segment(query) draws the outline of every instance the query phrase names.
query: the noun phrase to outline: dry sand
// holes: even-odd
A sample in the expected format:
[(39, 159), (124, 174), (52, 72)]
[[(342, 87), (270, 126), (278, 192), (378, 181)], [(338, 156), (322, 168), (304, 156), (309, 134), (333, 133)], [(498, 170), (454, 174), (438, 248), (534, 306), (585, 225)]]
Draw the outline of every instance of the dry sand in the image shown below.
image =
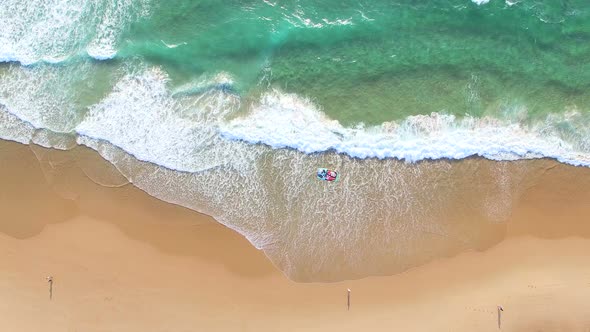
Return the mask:
[[(399, 275), (327, 284), (299, 284), (290, 281), (274, 268), (263, 254), (234, 232), (197, 213), (159, 201), (128, 185), (118, 188), (104, 188), (93, 183), (80, 174), (68, 174), (68, 188), (77, 188), (68, 200), (55, 193), (59, 186), (50, 187), (33, 154), (27, 146), (3, 142), (0, 146), (0, 322), (2, 331), (375, 331), (499, 331), (497, 305), (503, 305), (501, 331), (590, 331), (590, 239), (570, 235), (589, 235), (587, 192), (561, 186), (570, 176), (577, 185), (588, 179), (588, 173), (577, 173), (570, 168), (550, 167), (546, 172), (554, 172), (543, 186), (530, 191), (516, 210), (508, 231), (509, 238), (485, 252), (467, 252), (451, 258), (438, 260)], [(47, 275), (53, 276), (53, 298), (49, 299)], [(352, 289), (350, 312), (346, 310), (346, 288)], [(557, 219), (562, 227), (554, 226)]]

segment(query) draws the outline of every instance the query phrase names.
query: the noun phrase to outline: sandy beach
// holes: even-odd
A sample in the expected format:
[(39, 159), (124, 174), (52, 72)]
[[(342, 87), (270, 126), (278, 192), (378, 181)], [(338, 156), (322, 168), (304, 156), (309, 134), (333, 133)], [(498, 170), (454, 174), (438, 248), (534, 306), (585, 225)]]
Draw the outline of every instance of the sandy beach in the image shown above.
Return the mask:
[[(364, 331), (588, 331), (590, 327), (590, 265), (588, 261), (590, 228), (588, 221), (590, 190), (584, 189), (590, 178), (588, 170), (554, 164), (547, 168), (547, 181), (529, 191), (515, 211), (506, 231), (506, 239), (483, 252), (465, 252), (453, 257), (440, 259), (398, 275), (332, 283), (295, 283), (286, 278), (266, 257), (235, 232), (218, 224), (209, 217), (155, 199), (130, 185), (108, 188), (93, 183), (82, 172), (73, 170), (56, 182), (44, 172), (30, 147), (3, 141), (0, 145), (1, 206), (0, 233), (0, 319), (3, 331)], [(346, 290), (351, 288), (351, 308), (347, 311)], [(52, 296), (50, 300), (47, 276), (53, 276)], [(499, 320), (497, 305), (504, 309)]]

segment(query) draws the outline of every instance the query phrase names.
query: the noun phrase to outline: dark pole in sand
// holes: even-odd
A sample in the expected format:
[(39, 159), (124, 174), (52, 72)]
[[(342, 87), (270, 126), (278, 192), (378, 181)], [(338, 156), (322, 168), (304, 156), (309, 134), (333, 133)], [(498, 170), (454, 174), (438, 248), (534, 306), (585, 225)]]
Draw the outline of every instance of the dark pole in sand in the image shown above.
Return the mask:
[(501, 306), (497, 306), (498, 320), (498, 328), (501, 329), (501, 312), (503, 312), (503, 307)]
[(49, 284), (49, 298), (51, 301), (52, 297), (52, 288), (53, 280), (52, 276), (48, 276), (47, 279), (47, 280)]
[(351, 290), (349, 289), (347, 289), (347, 310), (351, 309), (350, 308), (350, 302)]

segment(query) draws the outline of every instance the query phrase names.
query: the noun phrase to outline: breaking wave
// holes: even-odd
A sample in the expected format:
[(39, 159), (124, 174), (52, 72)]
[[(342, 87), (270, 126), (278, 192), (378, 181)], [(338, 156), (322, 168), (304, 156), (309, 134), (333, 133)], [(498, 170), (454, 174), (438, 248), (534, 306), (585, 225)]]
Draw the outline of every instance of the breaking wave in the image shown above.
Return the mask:
[(62, 62), (73, 56), (85, 54), (96, 59), (102, 60), (114, 57), (119, 37), (127, 25), (140, 17), (148, 14), (148, 3), (142, 0), (93, 0), (89, 1), (81, 0), (33, 0), (29, 1), (5, 0), (0, 7), (0, 62), (18, 62), (24, 65), (30, 65), (38, 62), (55, 63)]
[[(110, 78), (114, 87), (94, 103), (84, 106), (88, 99), (78, 94), (68, 95), (62, 91), (73, 91), (85, 81), (92, 90), (92, 79), (101, 79), (95, 66), (87, 64), (73, 69), (63, 69), (50, 66), (33, 69), (25, 69), (13, 66), (9, 74), (2, 75), (0, 91), (5, 97), (0, 100), (11, 119), (18, 118), (34, 128), (65, 134), (75, 134), (110, 142), (141, 160), (177, 170), (194, 172), (222, 165), (233, 159), (245, 145), (239, 142), (266, 145), (276, 149), (289, 148), (308, 154), (332, 151), (355, 158), (393, 158), (409, 162), (415, 162), (427, 159), (462, 159), (472, 156), (479, 156), (494, 160), (507, 160), (550, 158), (576, 166), (590, 166), (590, 116), (576, 109), (548, 115), (545, 119), (534, 121), (527, 119), (526, 107), (515, 107), (504, 110), (505, 118), (478, 118), (467, 116), (462, 118), (440, 113), (412, 116), (398, 122), (387, 122), (377, 126), (367, 127), (361, 124), (354, 127), (344, 127), (338, 121), (330, 119), (308, 100), (299, 96), (275, 90), (263, 94), (257, 102), (242, 106), (241, 98), (228, 88), (232, 83), (231, 77), (225, 73), (171, 90), (168, 86), (168, 76), (159, 68), (145, 68), (128, 74)], [(3, 121), (6, 127), (15, 121)]]
[(361, 124), (353, 128), (344, 127), (337, 121), (327, 118), (313, 103), (296, 95), (273, 91), (264, 95), (259, 103), (253, 107), (250, 114), (223, 124), (220, 131), (224, 137), (256, 144), (261, 143), (276, 148), (292, 148), (305, 153), (333, 151), (357, 158), (394, 158), (411, 162), (427, 159), (461, 159), (473, 156), (479, 156), (494, 160), (511, 160), (550, 157), (561, 162), (577, 166), (590, 166), (590, 133), (587, 128), (590, 123), (590, 118), (579, 111), (573, 110), (560, 114), (552, 114), (543, 121), (526, 123), (526, 108), (505, 110), (513, 119), (516, 112), (520, 121), (490, 117), (478, 118), (468, 116), (461, 118), (451, 115), (436, 113), (425, 115), (411, 116), (400, 122), (388, 122), (368, 128)]
[[(302, 281), (328, 280), (398, 272), (439, 256), (488, 245), (482, 234), (497, 234), (510, 216), (511, 209), (522, 193), (521, 183), (529, 167), (520, 162), (482, 163), (467, 159), (458, 164), (447, 159), (478, 155), (497, 160), (552, 157), (568, 163), (588, 166), (588, 119), (575, 110), (534, 123), (523, 119), (525, 112), (518, 113), (514, 120), (458, 118), (442, 114), (415, 117), (374, 127), (345, 127), (327, 117), (311, 102), (299, 96), (275, 90), (264, 92), (260, 98), (237, 96), (230, 87), (233, 81), (228, 72), (202, 78), (175, 88), (163, 69), (142, 64), (123, 64), (121, 68), (104, 73), (102, 62), (89, 62), (69, 66), (38, 65), (31, 68), (10, 64), (0, 76), (0, 138), (61, 149), (84, 145), (94, 149), (132, 183), (154, 197), (208, 214), (246, 237), (291, 278)], [(317, 181), (314, 173), (319, 165), (335, 168), (342, 173), (341, 181), (335, 186)], [(436, 161), (411, 162), (442, 158)], [(101, 174), (90, 170), (86, 174)]]

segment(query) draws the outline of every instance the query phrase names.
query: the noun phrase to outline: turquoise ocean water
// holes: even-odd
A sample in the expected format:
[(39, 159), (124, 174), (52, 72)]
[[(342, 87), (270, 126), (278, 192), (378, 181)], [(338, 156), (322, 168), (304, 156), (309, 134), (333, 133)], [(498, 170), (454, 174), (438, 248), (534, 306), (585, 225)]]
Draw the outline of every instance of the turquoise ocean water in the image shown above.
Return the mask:
[[(531, 173), (525, 160), (546, 158), (581, 167), (590, 167), (590, 3), (582, 0), (444, 1), (327, 0), (257, 1), (170, 0), (3, 0), (0, 13), (0, 138), (66, 150), (82, 144), (96, 150), (130, 181), (153, 196), (209, 214), (247, 237), (293, 279), (311, 280), (321, 274), (335, 280), (341, 271), (357, 276), (385, 273), (371, 262), (390, 257), (393, 267), (384, 270), (396, 272), (410, 266), (410, 256), (425, 261), (451, 247), (474, 248), (481, 233), (494, 231), (506, 220), (523, 189), (520, 184)], [(337, 186), (314, 181), (316, 167), (335, 167), (343, 174)], [(485, 175), (491, 178), (472, 188), (467, 185)], [(494, 161), (473, 165), (472, 155)], [(474, 219), (469, 226), (459, 226), (452, 220)], [(466, 192), (464, 208), (459, 209), (456, 202)]]

